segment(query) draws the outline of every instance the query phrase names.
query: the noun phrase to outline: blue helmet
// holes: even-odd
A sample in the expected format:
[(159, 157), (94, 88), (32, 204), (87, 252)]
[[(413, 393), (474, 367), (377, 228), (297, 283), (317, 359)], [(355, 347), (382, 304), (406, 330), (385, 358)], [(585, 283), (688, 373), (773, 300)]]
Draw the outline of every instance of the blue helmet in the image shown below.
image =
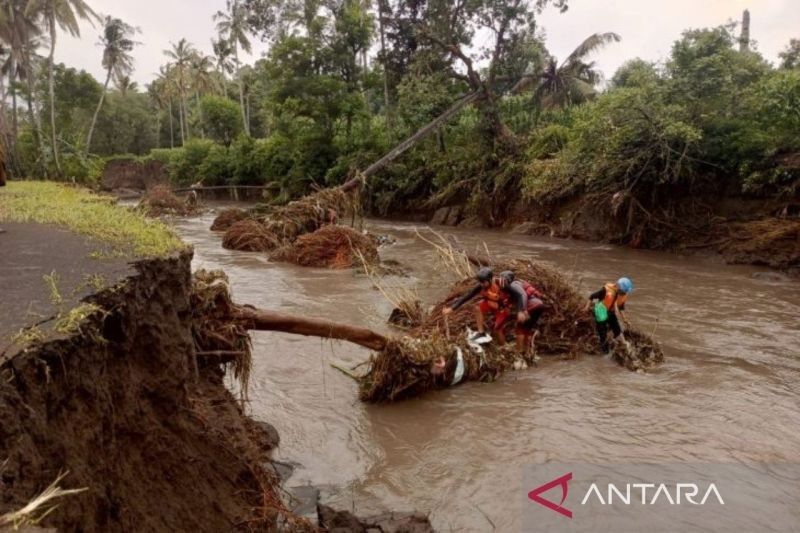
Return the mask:
[(627, 294), (633, 292), (633, 284), (630, 279), (626, 277), (621, 277), (617, 282), (617, 286), (619, 290)]

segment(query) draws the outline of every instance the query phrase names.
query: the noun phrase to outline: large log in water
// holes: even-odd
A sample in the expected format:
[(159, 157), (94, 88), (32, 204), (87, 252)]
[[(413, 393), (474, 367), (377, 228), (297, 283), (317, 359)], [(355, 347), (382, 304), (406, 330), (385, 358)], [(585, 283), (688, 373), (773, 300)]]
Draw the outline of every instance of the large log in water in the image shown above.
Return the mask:
[(303, 317), (248, 307), (236, 306), (233, 318), (249, 330), (276, 331), (307, 336), (313, 336), (330, 339), (345, 340), (375, 351), (381, 351), (386, 347), (388, 339), (382, 335), (366, 328), (334, 322), (328, 320)]

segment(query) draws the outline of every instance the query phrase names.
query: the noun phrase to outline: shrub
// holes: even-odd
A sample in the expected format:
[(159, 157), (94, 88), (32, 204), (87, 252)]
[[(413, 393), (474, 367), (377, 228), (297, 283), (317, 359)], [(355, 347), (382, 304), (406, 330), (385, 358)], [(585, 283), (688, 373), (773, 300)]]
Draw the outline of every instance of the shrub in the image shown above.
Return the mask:
[(169, 169), (170, 178), (175, 184), (184, 186), (192, 183), (203, 177), (200, 173), (200, 167), (211, 149), (214, 145), (213, 141), (206, 139), (189, 139), (182, 148), (174, 150), (170, 160)]
[(201, 123), (204, 130), (212, 139), (227, 146), (242, 132), (242, 119), (241, 110), (238, 104), (227, 98), (213, 95), (203, 97), (201, 101), (201, 108), (202, 118)]

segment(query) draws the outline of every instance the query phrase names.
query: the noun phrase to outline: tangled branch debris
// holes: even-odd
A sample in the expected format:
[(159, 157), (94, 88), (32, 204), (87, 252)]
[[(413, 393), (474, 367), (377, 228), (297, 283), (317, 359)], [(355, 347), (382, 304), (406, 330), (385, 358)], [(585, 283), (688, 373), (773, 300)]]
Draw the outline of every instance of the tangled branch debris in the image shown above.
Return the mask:
[(227, 249), (243, 251), (264, 252), (270, 251), (278, 247), (280, 242), (263, 224), (257, 220), (248, 218), (234, 223), (226, 230), (223, 237), (222, 246)]
[(225, 231), (236, 222), (249, 218), (248, 212), (242, 209), (236, 208), (222, 209), (219, 214), (215, 218), (210, 229), (212, 231)]
[(138, 206), (148, 216), (155, 217), (166, 215), (186, 216), (196, 214), (200, 210), (196, 200), (196, 196), (192, 195), (188, 196), (186, 200), (182, 200), (172, 193), (169, 187), (165, 185), (157, 185), (147, 190), (140, 202)]
[[(520, 359), (515, 351), (492, 344), (484, 345), (478, 350), (468, 345), (463, 333), (474, 323), (473, 306), (465, 305), (444, 319), (441, 311), (474, 286), (474, 278), (470, 276), (456, 282), (447, 296), (435, 306), (419, 325), (409, 330), (407, 338), (390, 340), (386, 348), (370, 357), (368, 370), (360, 381), (360, 399), (369, 402), (394, 401), (418, 395), (428, 390), (448, 387), (463, 381), (491, 381), (510, 369), (524, 368), (535, 363), (536, 353), (572, 359), (581, 353), (592, 353), (597, 345), (592, 318), (583, 311), (585, 300), (560, 273), (551, 267), (529, 261), (514, 261), (494, 266), (495, 271), (513, 270), (518, 278), (531, 282), (543, 293), (546, 310), (539, 322), (533, 351)], [(630, 329), (625, 333), (629, 343), (615, 346), (614, 360), (631, 370), (643, 370), (663, 361), (663, 353), (657, 343), (644, 333)], [(455, 267), (454, 272), (463, 275), (463, 265), (471, 259), (445, 245), (442, 249), (444, 263)]]
[(379, 262), (376, 240), (372, 237), (361, 233), (347, 226), (335, 225), (327, 225), (311, 233), (302, 235), (293, 242), (274, 251), (270, 256), (271, 260), (291, 262), (301, 266), (333, 268), (337, 269), (353, 267), (363, 261), (369, 264), (375, 264)]
[[(353, 197), (339, 188), (324, 189), (289, 203), (264, 216), (254, 216), (254, 218), (240, 221), (229, 226), (223, 239), (223, 246), (229, 249), (252, 251), (254, 247), (259, 248), (254, 251), (267, 251), (294, 243), (299, 236), (313, 232), (329, 224), (335, 224), (340, 216), (356, 211)], [(221, 220), (222, 214), (218, 218), (220, 226), (226, 222)], [(225, 215), (228, 219), (234, 215)]]
[(252, 366), (252, 351), (251, 340), (247, 330), (242, 324), (231, 319), (237, 306), (231, 300), (228, 277), (222, 270), (209, 271), (199, 270), (195, 273), (191, 301), (193, 320), (192, 331), (199, 362), (201, 366), (217, 363), (232, 363), (234, 376), (239, 382), (242, 398), (247, 399), (249, 379)]

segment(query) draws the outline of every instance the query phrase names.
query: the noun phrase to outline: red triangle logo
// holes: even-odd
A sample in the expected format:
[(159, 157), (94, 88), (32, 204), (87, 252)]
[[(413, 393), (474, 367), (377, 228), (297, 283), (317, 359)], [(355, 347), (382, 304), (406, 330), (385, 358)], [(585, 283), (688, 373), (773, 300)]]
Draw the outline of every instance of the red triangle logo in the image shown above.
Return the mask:
[[(572, 478), (572, 472), (564, 475), (536, 488), (528, 493), (529, 499), (543, 506), (571, 519), (573, 515), (571, 511), (563, 506), (568, 494), (568, 483)], [(561, 501), (557, 504), (552, 501), (545, 499), (540, 495), (557, 486), (561, 486), (562, 492)]]

